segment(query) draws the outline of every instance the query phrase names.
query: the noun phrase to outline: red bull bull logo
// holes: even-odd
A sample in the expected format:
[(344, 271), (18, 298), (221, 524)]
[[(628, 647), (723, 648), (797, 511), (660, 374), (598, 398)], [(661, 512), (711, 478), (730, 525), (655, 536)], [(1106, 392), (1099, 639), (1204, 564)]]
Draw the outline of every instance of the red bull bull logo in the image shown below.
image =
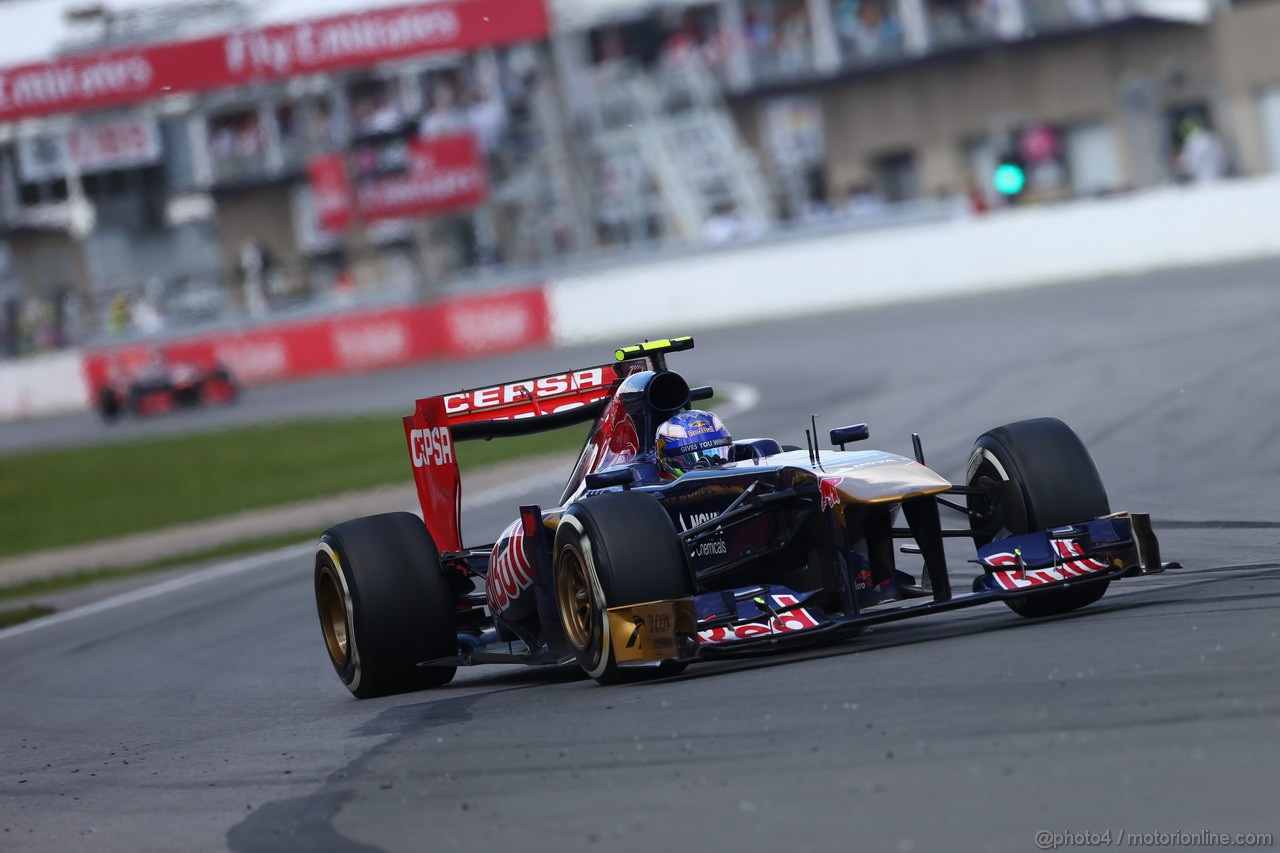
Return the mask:
[(840, 502), (838, 487), (843, 481), (844, 477), (824, 477), (820, 479), (820, 486), (821, 508), (824, 509), (837, 506)]

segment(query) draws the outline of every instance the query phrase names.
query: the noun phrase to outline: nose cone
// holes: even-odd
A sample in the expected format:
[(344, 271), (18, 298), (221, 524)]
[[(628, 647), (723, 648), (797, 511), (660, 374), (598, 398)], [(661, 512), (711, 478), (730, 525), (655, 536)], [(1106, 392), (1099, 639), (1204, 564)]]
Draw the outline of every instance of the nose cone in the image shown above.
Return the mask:
[(940, 493), (950, 488), (952, 484), (927, 467), (911, 459), (883, 451), (864, 451), (860, 452), (823, 452), (822, 457), (822, 469), (814, 473), (819, 476), (824, 506), (831, 498), (829, 492), (836, 492), (840, 502), (869, 504), (897, 501), (913, 497)]

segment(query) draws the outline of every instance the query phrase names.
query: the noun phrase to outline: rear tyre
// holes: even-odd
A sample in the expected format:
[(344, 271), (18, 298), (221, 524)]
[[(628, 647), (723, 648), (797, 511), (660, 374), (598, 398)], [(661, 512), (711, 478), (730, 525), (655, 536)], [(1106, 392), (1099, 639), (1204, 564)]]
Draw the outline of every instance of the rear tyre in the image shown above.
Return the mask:
[(684, 664), (665, 664), (657, 668), (619, 668), (614, 654), (607, 608), (692, 596), (693, 585), (675, 527), (658, 500), (648, 495), (624, 491), (587, 496), (570, 506), (561, 519), (554, 545), (556, 596), (562, 626), (583, 670), (600, 684), (610, 684), (637, 677), (674, 674), (684, 670)]
[(102, 388), (98, 396), (98, 410), (101, 417), (106, 423), (114, 423), (121, 414), (121, 401), (115, 391), (110, 388)]
[(411, 513), (394, 513), (362, 518), (336, 525), (323, 533), (318, 546), (314, 578), (317, 609), (328, 655), (338, 676), (355, 697), (365, 699), (448, 684), (457, 670), (454, 666), (423, 668), (417, 663), (458, 654), (455, 610), (438, 552), (422, 521)]
[[(969, 495), (968, 506), (973, 523), (975, 545), (981, 546), (995, 540), (1090, 520), (1110, 513), (1108, 497), (1093, 459), (1079, 437), (1062, 421), (1048, 417), (1017, 422), (992, 429), (978, 438), (968, 464), (966, 481), (969, 486), (995, 486), (991, 496)], [(1067, 613), (1098, 601), (1105, 593), (1110, 581), (1097, 581), (1080, 587), (1005, 600), (1007, 605), (1017, 614), (1029, 618)]]

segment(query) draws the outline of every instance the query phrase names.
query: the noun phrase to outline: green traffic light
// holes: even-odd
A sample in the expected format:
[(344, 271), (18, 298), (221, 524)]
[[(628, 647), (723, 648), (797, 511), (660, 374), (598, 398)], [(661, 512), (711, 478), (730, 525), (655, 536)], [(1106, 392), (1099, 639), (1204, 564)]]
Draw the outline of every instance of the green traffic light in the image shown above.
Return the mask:
[(1008, 196), (1016, 195), (1024, 189), (1026, 181), (1026, 176), (1023, 168), (1014, 163), (1002, 163), (995, 171), (993, 177), (993, 186), (998, 193)]

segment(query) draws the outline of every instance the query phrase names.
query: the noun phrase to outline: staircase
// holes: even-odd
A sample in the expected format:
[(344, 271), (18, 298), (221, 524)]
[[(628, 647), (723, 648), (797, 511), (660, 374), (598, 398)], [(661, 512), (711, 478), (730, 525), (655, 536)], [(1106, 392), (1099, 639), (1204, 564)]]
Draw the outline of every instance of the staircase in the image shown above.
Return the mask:
[(587, 133), (598, 191), (595, 200), (595, 220), (615, 232), (614, 241), (633, 243), (656, 237), (655, 231), (688, 241), (700, 239), (711, 216), (732, 211), (742, 220), (763, 228), (773, 220), (772, 205), (755, 157), (740, 138), (711, 74), (700, 64), (686, 62), (645, 72), (633, 63), (619, 62), (595, 67), (593, 77), (579, 87), (580, 101), (572, 105), (577, 123)]

